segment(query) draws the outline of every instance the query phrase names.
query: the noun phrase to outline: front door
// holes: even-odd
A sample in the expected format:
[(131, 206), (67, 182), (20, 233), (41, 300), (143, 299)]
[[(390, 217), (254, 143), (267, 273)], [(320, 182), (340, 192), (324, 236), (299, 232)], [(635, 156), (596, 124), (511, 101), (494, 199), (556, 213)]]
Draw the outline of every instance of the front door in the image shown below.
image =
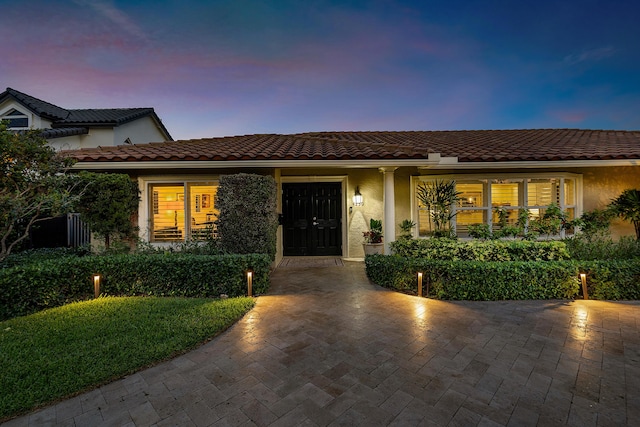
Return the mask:
[(342, 206), (341, 183), (284, 183), (283, 188), (283, 252), (285, 256), (342, 255), (342, 244), (341, 225)]

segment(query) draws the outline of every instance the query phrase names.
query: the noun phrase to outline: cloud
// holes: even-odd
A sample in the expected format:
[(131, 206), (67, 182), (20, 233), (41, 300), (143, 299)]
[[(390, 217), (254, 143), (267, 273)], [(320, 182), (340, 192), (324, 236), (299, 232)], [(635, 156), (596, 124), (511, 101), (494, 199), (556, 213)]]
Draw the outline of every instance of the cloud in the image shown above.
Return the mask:
[(570, 65), (573, 65), (585, 62), (596, 62), (612, 56), (616, 53), (616, 49), (611, 46), (602, 47), (589, 49), (586, 49), (578, 53), (573, 53), (564, 57), (563, 62)]
[(84, 6), (89, 6), (101, 15), (106, 18), (121, 29), (129, 34), (144, 40), (147, 39), (146, 35), (138, 25), (126, 14), (119, 9), (109, 0), (74, 0), (75, 3)]

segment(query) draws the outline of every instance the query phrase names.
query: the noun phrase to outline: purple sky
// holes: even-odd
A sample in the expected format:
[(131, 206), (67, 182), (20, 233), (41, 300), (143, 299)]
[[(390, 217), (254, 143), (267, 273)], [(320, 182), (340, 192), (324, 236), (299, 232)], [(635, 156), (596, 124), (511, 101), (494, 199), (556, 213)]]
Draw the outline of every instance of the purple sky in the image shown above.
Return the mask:
[(427, 130), (551, 128), (640, 129), (640, 2), (633, 0), (540, 0), (414, 1), (234, 0), (226, 1), (0, 0), (0, 40), (4, 41), (0, 63), (0, 90), (10, 87), (66, 108), (154, 107), (175, 140), (182, 139), (256, 133), (284, 133), (343, 130)]

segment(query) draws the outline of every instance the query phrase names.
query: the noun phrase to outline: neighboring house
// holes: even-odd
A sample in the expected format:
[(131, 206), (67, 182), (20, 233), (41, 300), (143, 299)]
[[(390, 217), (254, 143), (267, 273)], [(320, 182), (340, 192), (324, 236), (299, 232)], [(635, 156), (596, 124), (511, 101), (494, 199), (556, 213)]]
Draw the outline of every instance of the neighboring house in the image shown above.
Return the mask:
[(113, 146), (136, 143), (145, 143), (155, 141), (172, 141), (172, 138), (153, 108), (82, 109), (65, 109), (8, 87), (0, 96), (0, 120), (8, 120), (10, 128), (16, 130), (43, 129), (43, 135), (49, 142), (51, 146), (57, 149), (74, 149), (104, 146)]
[[(47, 139), (49, 145), (58, 150), (63, 150), (124, 145), (135, 143), (147, 143), (153, 141), (172, 141), (173, 139), (152, 108), (84, 109), (67, 109), (57, 106), (11, 88), (7, 88), (4, 92), (0, 93), (0, 120), (8, 120), (10, 129), (18, 131), (41, 128), (43, 137)], [(76, 246), (89, 243), (89, 234), (87, 228), (78, 219), (77, 215), (69, 215), (39, 223), (32, 231), (30, 244), (35, 247)]]
[[(142, 193), (139, 215), (141, 237), (153, 243), (172, 242), (199, 238), (215, 219), (215, 196), (220, 175), (249, 172), (273, 176), (280, 187), (278, 204), (282, 219), (278, 240), (278, 257), (293, 255), (340, 255), (346, 258), (363, 257), (362, 234), (371, 218), (383, 219), (385, 244), (395, 239), (398, 222), (412, 218), (418, 225), (414, 236), (425, 236), (429, 231), (428, 213), (417, 203), (415, 192), (419, 183), (437, 179), (455, 180), (463, 198), (455, 220), (456, 233), (464, 238), (469, 224), (497, 222), (492, 208), (499, 206), (508, 210), (513, 222), (519, 208), (528, 208), (534, 217), (541, 215), (551, 203), (556, 203), (574, 218), (593, 208), (602, 208), (626, 188), (640, 188), (640, 132), (561, 129), (543, 130), (422, 131), (412, 132), (325, 132), (290, 135), (254, 135), (85, 149), (68, 152), (78, 160), (77, 168), (99, 171), (124, 172), (138, 179)], [(633, 233), (633, 228), (618, 222), (613, 230), (617, 235)], [(353, 202), (356, 191), (362, 195), (363, 202), (360, 206)]]

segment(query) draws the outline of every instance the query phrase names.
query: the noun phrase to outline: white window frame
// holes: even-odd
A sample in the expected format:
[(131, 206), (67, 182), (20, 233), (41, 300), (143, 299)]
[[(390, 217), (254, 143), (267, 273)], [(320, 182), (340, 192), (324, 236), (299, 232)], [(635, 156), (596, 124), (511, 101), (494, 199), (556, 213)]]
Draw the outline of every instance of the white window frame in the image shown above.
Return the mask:
[[(31, 125), (31, 114), (23, 111), (15, 106), (11, 106), (1, 113), (0, 114), (0, 121), (5, 120), (10, 120), (13, 118), (27, 118), (27, 126), (19, 127), (9, 127), (9, 129), (14, 130), (25, 130), (30, 129)], [(8, 114), (12, 111), (19, 113), (20, 114)]]
[[(561, 210), (574, 209), (574, 218), (578, 218), (583, 213), (583, 178), (582, 174), (562, 172), (551, 172), (537, 173), (507, 173), (485, 174), (463, 174), (429, 175), (411, 176), (411, 205), (412, 219), (417, 225), (414, 232), (414, 238), (428, 238), (419, 234), (420, 227), (419, 220), (419, 210), (416, 195), (416, 188), (419, 183), (432, 182), (437, 180), (452, 181), (488, 181), (486, 191), (483, 195), (483, 207), (463, 208), (461, 210), (481, 210), (486, 211), (487, 222), (490, 228), (492, 227), (492, 216), (493, 208), (491, 204), (491, 182), (499, 180), (523, 180), (522, 206), (513, 207), (513, 209), (523, 208), (532, 209), (545, 207), (537, 206), (528, 206), (528, 190), (527, 179), (559, 179), (559, 196), (560, 202), (559, 206)], [(565, 179), (573, 179), (575, 184), (574, 195), (574, 205), (565, 203)], [(456, 233), (456, 216), (452, 221), (452, 228)], [(454, 207), (454, 212), (459, 208)], [(459, 236), (457, 238), (467, 238)], [(564, 237), (564, 232), (561, 236)]]
[[(142, 177), (137, 179), (141, 193), (141, 195), (138, 212), (139, 212), (139, 220), (140, 238), (152, 245), (161, 247), (166, 246), (170, 246), (176, 243), (184, 243), (190, 234), (191, 222), (191, 202), (188, 193), (189, 186), (201, 184), (211, 184), (219, 187), (220, 175), (207, 176), (173, 175), (166, 176)], [(185, 207), (184, 224), (185, 235), (182, 240), (171, 242), (152, 242), (151, 238), (153, 231), (151, 227), (153, 214), (153, 193), (152, 186), (165, 185), (179, 185), (182, 184), (184, 189), (184, 197)]]

